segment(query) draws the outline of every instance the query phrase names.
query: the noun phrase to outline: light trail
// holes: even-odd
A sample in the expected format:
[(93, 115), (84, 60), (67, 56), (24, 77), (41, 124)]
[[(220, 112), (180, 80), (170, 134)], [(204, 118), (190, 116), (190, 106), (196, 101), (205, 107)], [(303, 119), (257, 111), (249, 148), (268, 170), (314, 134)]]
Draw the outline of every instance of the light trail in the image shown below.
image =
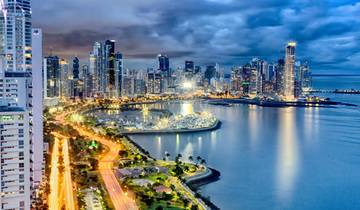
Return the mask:
[(113, 162), (117, 159), (119, 152), (122, 148), (119, 144), (117, 144), (112, 141), (106, 139), (106, 138), (95, 135), (91, 132), (87, 131), (80, 127), (76, 127), (77, 131), (82, 135), (95, 140), (108, 147), (109, 151), (100, 159), (99, 164), (99, 171), (105, 184), (105, 186), (109, 194), (114, 206), (116, 210), (134, 210), (138, 209), (134, 200), (128, 197), (125, 194), (120, 185), (113, 171)]
[(63, 141), (62, 151), (64, 164), (64, 182), (66, 198), (66, 209), (69, 210), (75, 210), (76, 208), (74, 196), (73, 191), (73, 183), (71, 177), (71, 172), (70, 163), (69, 152), (68, 141), (70, 141), (66, 138), (64, 138)]
[(59, 174), (58, 164), (59, 158), (59, 139), (57, 138), (55, 138), (52, 153), (51, 162), (50, 183), (49, 205), (49, 210), (56, 210), (60, 209), (59, 204), (58, 197), (59, 199), (59, 184), (58, 180)]
[[(113, 205), (116, 210), (137, 210), (138, 208), (135, 201), (127, 196), (122, 189), (113, 171), (113, 165), (117, 158), (119, 152), (123, 148), (118, 144), (114, 143), (113, 141), (109, 140), (104, 137), (101, 137), (79, 126), (72, 124), (74, 128), (78, 131), (80, 135), (97, 141), (109, 148), (109, 150), (99, 161), (99, 172), (105, 184), (105, 186), (109, 194), (112, 201)], [(70, 114), (75, 113), (75, 111), (63, 113), (55, 117), (56, 121), (63, 125), (67, 124), (65, 121), (65, 117)]]

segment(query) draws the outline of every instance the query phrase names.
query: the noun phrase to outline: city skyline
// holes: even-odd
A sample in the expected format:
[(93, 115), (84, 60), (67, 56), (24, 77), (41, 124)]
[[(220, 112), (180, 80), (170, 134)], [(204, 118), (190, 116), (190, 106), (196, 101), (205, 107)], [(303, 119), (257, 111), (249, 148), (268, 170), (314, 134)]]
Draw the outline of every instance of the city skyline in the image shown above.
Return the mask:
[(149, 0), (144, 2), (139, 0), (65, 0), (58, 2), (54, 0), (0, 0), (0, 183), (0, 207), (4, 210), (47, 209), (51, 210), (102, 209), (128, 210), (147, 209), (179, 209), (198, 210), (221, 209), (355, 209), (360, 206), (359, 153), (356, 145), (360, 145), (360, 72), (360, 2), (333, 0), (324, 1), (296, 0), (290, 2), (283, 0), (268, 1), (212, 0), (184, 1)]
[[(44, 29), (45, 51), (48, 55), (50, 51), (62, 57), (68, 58), (78, 55), (82, 60), (86, 58), (93, 42), (109, 39), (115, 39), (119, 43), (117, 47), (123, 54), (129, 68), (144, 68), (155, 65), (155, 59), (157, 54), (161, 53), (168, 54), (174, 67), (182, 65), (182, 60), (190, 59), (203, 65), (213, 62), (218, 63), (228, 69), (232, 66), (240, 64), (252, 57), (276, 61), (279, 55), (283, 55), (283, 45), (288, 41), (293, 40), (299, 43), (298, 53), (300, 58), (312, 61), (314, 71), (325, 70), (337, 70), (338, 73), (347, 72), (355, 73), (359, 65), (359, 24), (360, 4), (353, 1), (333, 1), (316, 3), (305, 1), (295, 1), (291, 3), (280, 1), (237, 2), (233, 1), (201, 1), (193, 2), (189, 1), (178, 3), (162, 1), (158, 2), (152, 1), (143, 2), (109, 1), (98, 3), (95, 0), (83, 5), (81, 1), (64, 1), (60, 6), (51, 1), (45, 2), (34, 0), (34, 25)], [(57, 14), (47, 18), (42, 17), (47, 14)], [(60, 12), (61, 8), (66, 8), (65, 12)], [(97, 8), (94, 13), (93, 8)]]

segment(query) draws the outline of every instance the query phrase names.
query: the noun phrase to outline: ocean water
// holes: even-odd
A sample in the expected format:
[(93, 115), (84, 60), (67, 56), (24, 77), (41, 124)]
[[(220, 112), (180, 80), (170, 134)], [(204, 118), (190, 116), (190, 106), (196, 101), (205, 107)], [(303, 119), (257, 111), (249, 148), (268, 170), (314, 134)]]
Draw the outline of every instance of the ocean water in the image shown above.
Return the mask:
[[(145, 135), (137, 135), (131, 137), (158, 159), (164, 157), (165, 152), (169, 152), (173, 157), (180, 153), (185, 157), (192, 156), (200, 156), (207, 160), (208, 165), (220, 171), (221, 176), (220, 180), (202, 187), (200, 193), (209, 197), (219, 208), (233, 210), (264, 209), (360, 209), (360, 107), (316, 108), (282, 108), (260, 107), (249, 105), (236, 105), (231, 107), (215, 106), (200, 101), (192, 102), (176, 102), (153, 105), (159, 108), (165, 108), (177, 113), (206, 110), (217, 116), (222, 122), (222, 126), (219, 130), (206, 132), (187, 134)], [(314, 88), (331, 89), (360, 88), (360, 77), (314, 77)], [(360, 104), (360, 95), (326, 95), (336, 100)]]

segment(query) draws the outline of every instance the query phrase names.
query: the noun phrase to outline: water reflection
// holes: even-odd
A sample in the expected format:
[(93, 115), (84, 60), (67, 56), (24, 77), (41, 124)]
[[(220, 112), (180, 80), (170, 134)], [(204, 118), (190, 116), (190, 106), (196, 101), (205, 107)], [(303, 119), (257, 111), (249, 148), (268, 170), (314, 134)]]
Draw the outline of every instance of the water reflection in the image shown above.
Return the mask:
[(258, 111), (256, 106), (252, 105), (249, 107), (248, 114), (248, 120), (250, 136), (249, 135), (250, 141), (250, 146), (253, 151), (256, 148), (258, 136), (259, 128), (258, 130), (259, 126), (257, 120)]
[(176, 153), (179, 153), (180, 143), (180, 135), (178, 134), (176, 134)]
[(185, 102), (187, 103), (182, 103), (181, 106), (181, 114), (185, 116), (190, 114), (194, 113), (194, 108), (192, 103), (190, 102)]
[(182, 153), (181, 153), (183, 157), (184, 160), (187, 160), (189, 156), (194, 156), (194, 151), (193, 144), (190, 142), (188, 142), (185, 147)]
[(216, 150), (216, 144), (217, 136), (217, 132), (216, 131), (212, 131), (211, 134), (211, 139), (210, 137), (211, 141), (211, 152), (215, 152), (213, 151)]
[(278, 139), (279, 149), (277, 153), (276, 176), (277, 192), (279, 200), (284, 204), (289, 202), (292, 197), (293, 193), (294, 185), (298, 174), (299, 166), (297, 130), (295, 114), (294, 108), (288, 108), (278, 113), (280, 116), (279, 137)]
[(318, 136), (319, 122), (318, 124), (319, 116), (319, 109), (318, 107), (314, 108), (313, 107), (309, 107), (305, 109), (304, 121), (303, 125), (304, 125), (304, 138), (306, 143), (310, 146), (312, 145), (311, 143), (314, 139), (318, 139), (314, 137), (317, 136)]

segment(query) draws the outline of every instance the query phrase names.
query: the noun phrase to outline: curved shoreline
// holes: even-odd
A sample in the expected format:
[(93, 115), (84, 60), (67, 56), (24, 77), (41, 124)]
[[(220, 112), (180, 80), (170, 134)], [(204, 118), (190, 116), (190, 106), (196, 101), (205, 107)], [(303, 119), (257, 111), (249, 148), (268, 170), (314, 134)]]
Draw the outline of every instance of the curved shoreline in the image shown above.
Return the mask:
[[(199, 193), (198, 192), (198, 188), (201, 186), (206, 185), (219, 180), (220, 178), (221, 173), (217, 170), (209, 167), (206, 168), (210, 171), (208, 171), (203, 174), (197, 175), (190, 177), (184, 178), (183, 184), (189, 188), (193, 193), (197, 194), (197, 197), (209, 207), (210, 209), (215, 210), (219, 210), (220, 208), (215, 205), (210, 199), (205, 197)], [(140, 151), (144, 155), (150, 158), (151, 159), (156, 160), (156, 158), (152, 157), (150, 153), (137, 143), (130, 137), (127, 135), (123, 135), (123, 136), (129, 143)]]
[[(210, 172), (200, 175), (195, 175), (196, 177), (188, 177), (191, 181), (186, 181), (186, 177), (182, 183), (189, 188), (192, 192), (196, 194), (197, 197), (211, 209), (221, 209), (214, 204), (210, 199), (205, 197), (198, 192), (199, 187), (216, 181), (220, 179), (220, 173), (218, 170), (208, 167)], [(166, 130), (158, 131), (136, 132), (123, 132), (119, 131), (119, 134), (125, 138), (129, 144), (133, 146), (137, 149), (142, 153), (151, 159), (156, 160), (156, 158), (152, 157), (149, 151), (146, 150), (132, 139), (129, 135), (135, 135), (158, 134), (181, 133), (192, 133), (208, 131), (216, 130), (220, 128), (222, 123), (221, 121), (217, 119), (213, 126), (204, 128), (194, 129), (184, 130), (186, 129), (178, 130)], [(95, 110), (109, 109), (105, 107), (93, 107), (80, 113), (85, 114)], [(157, 103), (155, 102), (149, 102), (152, 103)], [(140, 102), (136, 104), (141, 104)]]
[(185, 183), (195, 190), (200, 187), (207, 184), (217, 181), (220, 179), (221, 173), (217, 170), (213, 168), (209, 167), (206, 166), (206, 172), (196, 175), (185, 178)]
[(152, 130), (134, 131), (120, 131), (118, 132), (122, 135), (136, 135), (159, 134), (163, 134), (182, 133), (192, 133), (208, 131), (216, 130), (220, 128), (222, 123), (221, 122), (220, 120), (217, 120), (215, 124), (213, 126), (204, 128), (192, 129), (175, 129), (157, 130)]

